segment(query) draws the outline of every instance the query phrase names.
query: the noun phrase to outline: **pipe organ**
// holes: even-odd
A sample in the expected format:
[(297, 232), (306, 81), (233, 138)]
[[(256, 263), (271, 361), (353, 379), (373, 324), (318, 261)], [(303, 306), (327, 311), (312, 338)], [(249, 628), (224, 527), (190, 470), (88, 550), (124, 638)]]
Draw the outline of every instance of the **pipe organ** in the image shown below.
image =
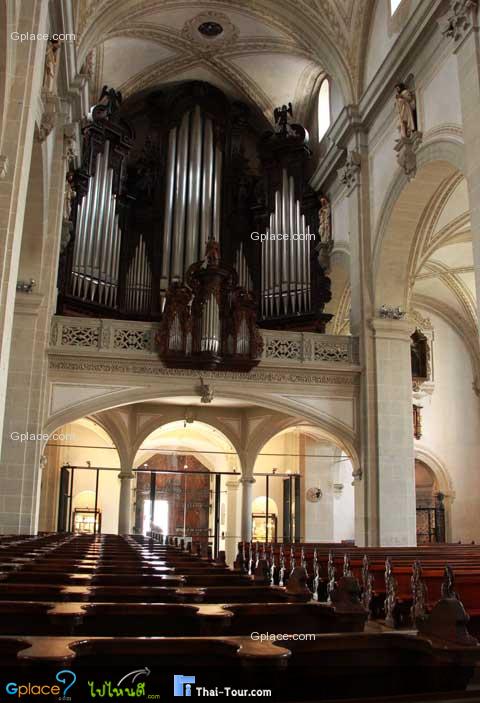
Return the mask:
[(152, 275), (145, 242), (143, 236), (141, 235), (128, 269), (126, 280), (125, 307), (126, 311), (130, 313), (138, 312), (145, 313), (150, 310), (151, 304)]
[[(120, 94), (106, 88), (83, 129), (82, 163), (73, 176), (76, 196), (71, 208), (70, 230), (73, 234), (60, 260), (58, 313), (149, 320), (170, 319), (168, 333), (169, 353), (224, 355), (240, 354), (248, 358), (256, 318), (263, 327), (323, 330), (330, 317), (322, 311), (329, 298), (329, 280), (318, 264), (316, 249), (319, 201), (308, 185), (309, 151), (306, 129), (290, 122), (280, 109), (274, 113), (277, 121), (274, 131), (243, 104), (228, 99), (220, 90), (202, 82), (187, 82), (132, 97), (122, 103)], [(216, 242), (222, 253), (222, 265), (235, 273), (229, 275), (228, 293), (219, 294), (219, 284), (192, 297), (187, 282), (201, 259), (207, 243)], [(255, 241), (254, 231), (264, 236)]]
[(202, 112), (198, 104), (192, 110), (185, 113), (181, 119), (180, 124), (171, 128), (168, 137), (168, 149), (166, 169), (166, 183), (164, 209), (163, 250), (160, 284), (162, 300), (170, 283), (173, 279), (182, 279), (189, 267), (199, 259), (206, 242), (212, 237), (220, 241), (220, 213), (223, 151), (215, 135), (215, 126), (211, 118)]
[(117, 299), (120, 248), (122, 236), (117, 209), (117, 197), (113, 190), (113, 169), (109, 162), (110, 158), (110, 141), (106, 139), (104, 151), (96, 153), (95, 168), (90, 180), (87, 194), (80, 202), (77, 215), (71, 284), (73, 296), (85, 301), (95, 301), (102, 305), (115, 307)]
[(282, 168), (282, 189), (274, 191), (274, 210), (269, 217), (269, 225), (266, 230), (261, 252), (262, 270), (261, 293), (262, 311), (264, 318), (270, 318), (308, 313), (311, 307), (310, 256), (310, 238), (314, 239), (301, 208), (300, 200), (295, 199), (295, 189), (293, 177), (287, 175), (287, 168)]

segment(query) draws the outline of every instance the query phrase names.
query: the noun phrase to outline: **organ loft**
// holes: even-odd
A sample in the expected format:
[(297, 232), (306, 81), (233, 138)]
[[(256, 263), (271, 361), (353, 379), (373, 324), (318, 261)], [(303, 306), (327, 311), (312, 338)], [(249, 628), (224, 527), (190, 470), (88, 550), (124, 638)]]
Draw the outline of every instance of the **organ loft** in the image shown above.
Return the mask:
[(480, 4), (475, 0), (219, 0), (211, 1), (0, 0), (0, 697), (80, 701), (93, 699), (262, 698), (280, 702), (406, 703), (480, 701), (480, 498), (477, 465), (480, 448), (479, 209)]

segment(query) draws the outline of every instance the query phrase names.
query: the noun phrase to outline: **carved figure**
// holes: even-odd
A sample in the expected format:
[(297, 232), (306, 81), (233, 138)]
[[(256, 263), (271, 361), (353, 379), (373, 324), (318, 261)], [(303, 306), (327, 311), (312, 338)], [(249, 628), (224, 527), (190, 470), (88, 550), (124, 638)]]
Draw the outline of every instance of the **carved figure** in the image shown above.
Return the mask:
[(55, 79), (58, 60), (58, 52), (60, 49), (60, 41), (57, 39), (49, 39), (48, 42), (45, 56), (43, 88), (49, 93), (53, 93), (54, 89)]
[(72, 204), (76, 194), (74, 187), (74, 171), (69, 171), (66, 176), (65, 185), (64, 195), (63, 218), (64, 221), (69, 221), (71, 217)]
[(101, 93), (99, 102), (96, 107), (101, 106), (107, 117), (110, 117), (118, 111), (122, 103), (122, 95), (120, 91), (117, 91), (113, 88), (108, 88), (108, 86), (104, 85)]
[(416, 102), (414, 92), (407, 87), (404, 83), (398, 83), (395, 88), (395, 102), (399, 120), (398, 128), (402, 139), (411, 137), (413, 133), (417, 131)]
[(326, 244), (330, 243), (332, 239), (331, 224), (331, 208), (329, 200), (324, 196), (320, 196), (320, 208), (318, 216), (319, 220), (319, 227), (318, 232), (321, 244)]
[(293, 118), (293, 111), (291, 102), (289, 102), (288, 105), (283, 105), (274, 109), (275, 130), (276, 132), (285, 136), (289, 133), (289, 125), (288, 127), (289, 116)]

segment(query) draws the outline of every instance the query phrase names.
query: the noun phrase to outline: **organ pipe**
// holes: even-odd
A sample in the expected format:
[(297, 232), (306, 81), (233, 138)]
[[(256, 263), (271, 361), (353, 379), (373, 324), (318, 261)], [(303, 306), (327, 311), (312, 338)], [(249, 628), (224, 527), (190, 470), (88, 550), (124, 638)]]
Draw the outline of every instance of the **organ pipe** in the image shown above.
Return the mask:
[(96, 154), (94, 175), (90, 179), (87, 193), (79, 205), (73, 258), (71, 290), (74, 296), (84, 300), (94, 301), (104, 305), (111, 305), (116, 299), (116, 289), (118, 285), (118, 267), (121, 236), (116, 209), (116, 196), (113, 190), (114, 172), (109, 163), (110, 151), (110, 142), (106, 139), (103, 153)]
[(174, 279), (182, 280), (190, 265), (198, 260), (205, 244), (212, 236), (219, 242), (220, 236), (220, 214), (222, 167), (223, 156), (220, 144), (214, 144), (214, 128), (211, 118), (204, 115), (200, 107), (196, 106), (193, 110), (184, 114), (179, 128), (173, 127), (169, 133), (166, 173), (166, 190), (164, 206), (164, 222), (160, 288), (163, 306), (167, 289)]
[[(264, 316), (271, 317), (310, 312), (311, 292), (309, 258), (309, 238), (311, 234), (304, 215), (301, 211), (300, 201), (295, 198), (295, 183), (293, 177), (288, 175), (287, 169), (283, 168), (280, 188), (274, 192), (274, 209), (270, 216), (266, 239), (262, 244), (262, 265), (261, 269), (262, 307)], [(269, 239), (271, 235), (282, 235), (282, 239)]]
[(152, 276), (150, 264), (148, 258), (145, 241), (142, 234), (136, 247), (127, 272), (127, 280), (125, 300), (126, 312), (146, 314), (150, 310), (151, 302)]

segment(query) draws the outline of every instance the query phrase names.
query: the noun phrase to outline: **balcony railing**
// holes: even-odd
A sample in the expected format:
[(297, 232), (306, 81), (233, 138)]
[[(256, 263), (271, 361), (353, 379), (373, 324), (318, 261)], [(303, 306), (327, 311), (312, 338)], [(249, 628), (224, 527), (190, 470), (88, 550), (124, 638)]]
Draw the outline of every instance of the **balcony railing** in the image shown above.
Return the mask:
[[(123, 357), (151, 359), (159, 356), (155, 347), (155, 337), (159, 324), (107, 319), (55, 316), (52, 322), (50, 350), (54, 352), (98, 354)], [(264, 343), (260, 362), (260, 366), (322, 366), (329, 364), (358, 365), (358, 339), (354, 337), (286, 331), (260, 330)]]

